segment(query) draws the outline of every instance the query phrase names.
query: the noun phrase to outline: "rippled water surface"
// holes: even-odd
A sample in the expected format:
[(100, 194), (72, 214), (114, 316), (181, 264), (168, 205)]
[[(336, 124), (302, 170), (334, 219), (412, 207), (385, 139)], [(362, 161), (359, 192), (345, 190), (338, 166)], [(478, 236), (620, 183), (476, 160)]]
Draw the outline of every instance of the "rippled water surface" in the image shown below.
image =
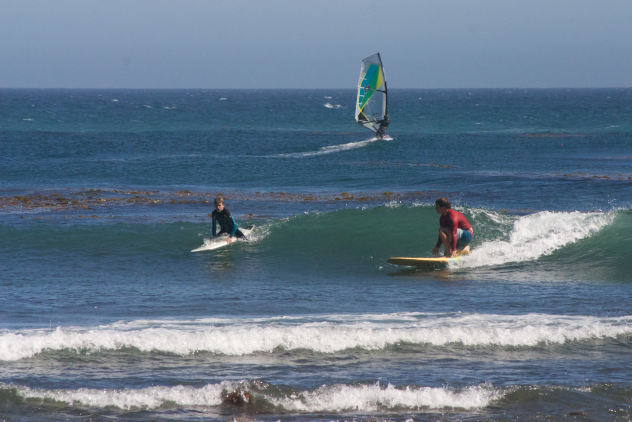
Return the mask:
[[(230, 420), (497, 420), (534, 419), (625, 420), (632, 418), (632, 285), (629, 240), (632, 236), (632, 89), (598, 90), (393, 90), (389, 98), (391, 142), (377, 140), (353, 121), (354, 90), (178, 90), (0, 90), (0, 386), (0, 419), (16, 421), (63, 420)], [(473, 225), (472, 254), (446, 266), (421, 268), (395, 266), (386, 262), (392, 256), (429, 256), (436, 242), (439, 219), (433, 205), (438, 196), (447, 196)], [(211, 251), (190, 253), (211, 237), (210, 213), (216, 196), (222, 196), (240, 226), (256, 225), (248, 240)]]

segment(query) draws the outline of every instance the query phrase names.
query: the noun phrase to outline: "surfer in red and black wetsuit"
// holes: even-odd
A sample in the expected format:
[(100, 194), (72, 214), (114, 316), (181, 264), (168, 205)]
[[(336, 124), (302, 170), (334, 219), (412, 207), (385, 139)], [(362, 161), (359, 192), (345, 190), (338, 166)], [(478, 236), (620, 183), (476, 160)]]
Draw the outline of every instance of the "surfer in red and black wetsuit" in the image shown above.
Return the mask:
[(472, 240), (473, 234), (472, 227), (463, 214), (457, 211), (451, 209), (451, 204), (447, 198), (443, 197), (436, 200), (435, 205), (436, 212), (441, 214), (440, 221), (439, 238), (435, 248), (431, 251), (435, 255), (439, 255), (440, 247), (442, 243), (445, 249), (444, 256), (448, 258), (454, 258), (457, 254), (457, 249), (462, 248), (464, 252), (469, 254), (470, 249), (469, 245)]

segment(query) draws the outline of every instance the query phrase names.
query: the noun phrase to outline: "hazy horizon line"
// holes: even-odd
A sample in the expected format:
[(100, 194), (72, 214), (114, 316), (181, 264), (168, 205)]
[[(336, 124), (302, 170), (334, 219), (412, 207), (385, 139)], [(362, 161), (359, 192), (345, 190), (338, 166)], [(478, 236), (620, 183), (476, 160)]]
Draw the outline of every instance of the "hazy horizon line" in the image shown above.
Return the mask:
[[(354, 91), (358, 88), (351, 88), (347, 87), (343, 88), (198, 88), (191, 87), (189, 88), (119, 88), (115, 87), (111, 88), (97, 88), (75, 87), (0, 87), (0, 90), (96, 90), (100, 90), (104, 91), (109, 90), (154, 90), (173, 91), (190, 90), (209, 91), (232, 90), (236, 91), (241, 90), (253, 90), (270, 91), (274, 90), (301, 91), (328, 90), (349, 90)], [(627, 86), (591, 87), (587, 86), (585, 87), (479, 87), (475, 88), (471, 87), (450, 87), (428, 88), (390, 88), (389, 91), (404, 90), (563, 90), (600, 89), (631, 89), (632, 87)]]

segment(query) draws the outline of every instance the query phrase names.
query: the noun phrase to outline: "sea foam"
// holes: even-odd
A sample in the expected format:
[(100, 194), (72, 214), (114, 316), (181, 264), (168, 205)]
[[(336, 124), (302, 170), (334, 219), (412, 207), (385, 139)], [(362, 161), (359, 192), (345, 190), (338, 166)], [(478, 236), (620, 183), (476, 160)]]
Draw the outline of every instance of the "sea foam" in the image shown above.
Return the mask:
[(254, 398), (281, 407), (286, 411), (306, 413), (315, 412), (366, 411), (376, 412), (387, 411), (396, 408), (416, 409), (423, 408), (458, 408), (469, 409), (485, 407), (493, 400), (501, 398), (505, 393), (488, 385), (474, 386), (460, 389), (408, 386), (399, 389), (391, 385), (383, 386), (379, 384), (350, 386), (342, 384), (326, 385), (312, 391), (297, 391), (291, 394), (281, 394), (275, 389), (277, 394), (258, 391), (252, 388), (249, 382), (224, 382), (217, 384), (208, 384), (200, 388), (188, 386), (157, 386), (140, 389), (94, 389), (84, 388), (72, 390), (68, 389), (53, 390), (35, 389), (23, 386), (0, 384), (0, 389), (14, 389), (18, 396), (62, 402), (78, 406), (101, 408), (112, 406), (125, 410), (136, 409), (152, 410), (158, 408), (166, 402), (171, 402), (183, 407), (216, 406), (221, 405), (226, 392), (239, 391), (247, 393), (250, 401)]
[(174, 402), (182, 406), (213, 406), (221, 404), (222, 398), (221, 394), (224, 389), (231, 388), (230, 382), (219, 384), (210, 384), (200, 388), (196, 388), (188, 386), (174, 386), (170, 387), (162, 386), (150, 387), (142, 389), (95, 389), (83, 388), (72, 390), (65, 389), (55, 390), (35, 389), (23, 386), (0, 384), (3, 389), (14, 388), (18, 395), (25, 398), (38, 398), (76, 405), (100, 408), (114, 406), (123, 409), (155, 409), (159, 407), (165, 402)]
[(322, 387), (312, 392), (304, 392), (300, 395), (301, 401), (294, 397), (285, 397), (281, 399), (275, 399), (271, 401), (289, 411), (310, 412), (317, 412), (364, 411), (375, 412), (397, 408), (415, 409), (424, 408), (439, 408), (452, 407), (468, 409), (486, 407), (489, 402), (503, 395), (497, 390), (484, 386), (475, 386), (459, 390), (443, 388), (421, 387), (407, 387), (403, 389), (396, 388), (390, 384), (384, 388), (379, 383), (374, 385), (358, 386), (338, 385)]
[(58, 328), (53, 331), (31, 330), (3, 333), (0, 337), (0, 360), (9, 361), (31, 357), (47, 351), (64, 350), (92, 352), (135, 348), (143, 352), (158, 352), (185, 355), (198, 352), (207, 352), (223, 355), (239, 356), (288, 350), (304, 349), (327, 354), (353, 348), (368, 350), (381, 350), (391, 345), (408, 344), (440, 346), (451, 343), (480, 346), (531, 346), (600, 339), (604, 340), (632, 335), (632, 317), (600, 318), (589, 316), (567, 316), (534, 314), (513, 316), (474, 314), (443, 315), (411, 314), (411, 319), (402, 319), (401, 313), (382, 320), (371, 317), (345, 319), (342, 315), (336, 318), (317, 316), (312, 320), (286, 321), (277, 319), (250, 321), (228, 320), (224, 322), (184, 321), (180, 324), (156, 321), (126, 325), (120, 324), (90, 328)]
[(488, 265), (499, 265), (512, 262), (531, 261), (550, 254), (562, 247), (593, 235), (606, 226), (612, 224), (616, 213), (613, 211), (606, 213), (555, 212), (544, 211), (520, 217), (514, 222), (507, 240), (486, 241), (474, 249), (469, 257), (452, 263), (452, 267), (478, 267)]

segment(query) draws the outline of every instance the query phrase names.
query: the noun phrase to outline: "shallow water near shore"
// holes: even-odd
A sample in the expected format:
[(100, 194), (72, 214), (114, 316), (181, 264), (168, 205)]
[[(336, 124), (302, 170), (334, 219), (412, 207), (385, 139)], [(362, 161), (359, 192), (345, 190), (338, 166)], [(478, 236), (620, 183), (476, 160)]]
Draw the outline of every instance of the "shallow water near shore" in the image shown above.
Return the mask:
[[(393, 90), (389, 100), (391, 142), (377, 140), (353, 121), (354, 90), (0, 90), (0, 143), (3, 161), (0, 194), (0, 418), (15, 421), (56, 420), (321, 420), (501, 420), (528, 419), (629, 420), (632, 416), (632, 264), (628, 256), (632, 227), (632, 89), (557, 90)], [(472, 255), (444, 267), (424, 268), (398, 267), (385, 262), (391, 256), (428, 256), (437, 239), (438, 218), (433, 205), (438, 196), (447, 196), (474, 226)], [(221, 195), (240, 226), (256, 225), (248, 240), (213, 251), (190, 253), (211, 236), (210, 214), (214, 197)]]

